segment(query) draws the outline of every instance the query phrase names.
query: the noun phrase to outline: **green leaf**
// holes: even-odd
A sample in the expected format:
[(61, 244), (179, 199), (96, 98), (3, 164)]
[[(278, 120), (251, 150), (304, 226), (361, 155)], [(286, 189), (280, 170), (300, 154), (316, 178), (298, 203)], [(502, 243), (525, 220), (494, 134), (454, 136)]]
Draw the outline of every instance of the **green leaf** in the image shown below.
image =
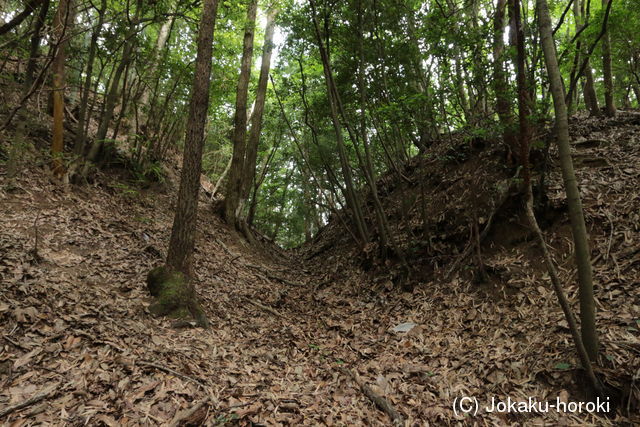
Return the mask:
[(572, 367), (571, 364), (564, 362), (559, 362), (561, 363), (557, 363), (554, 367), (554, 369), (561, 370), (567, 370), (571, 368)]

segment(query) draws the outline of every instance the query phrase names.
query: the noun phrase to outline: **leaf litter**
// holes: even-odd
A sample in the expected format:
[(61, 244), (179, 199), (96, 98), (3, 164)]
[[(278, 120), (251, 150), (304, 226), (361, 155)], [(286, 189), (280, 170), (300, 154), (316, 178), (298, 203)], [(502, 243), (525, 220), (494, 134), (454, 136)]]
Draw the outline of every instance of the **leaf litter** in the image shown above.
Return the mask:
[[(448, 280), (445, 274), (464, 246), (455, 233), (466, 236), (463, 205), (455, 208), (461, 219), (433, 211), (435, 241), (422, 256), (435, 260), (412, 293), (400, 292), (390, 279), (363, 272), (356, 249), (336, 238), (339, 229), (329, 226), (312, 244), (295, 251), (257, 250), (241, 242), (201, 199), (195, 260), (197, 290), (213, 326), (211, 330), (171, 328), (171, 320), (152, 318), (147, 311), (146, 272), (163, 261), (172, 220), (173, 186), (140, 190), (133, 195), (114, 184), (108, 175), (90, 187), (66, 190), (50, 183), (42, 170), (34, 166), (10, 185), (2, 174), (0, 229), (0, 317), (2, 324), (0, 355), (0, 410), (15, 408), (1, 419), (10, 426), (42, 424), (81, 425), (317, 425), (391, 425), (391, 419), (362, 391), (366, 388), (392, 405), (407, 425), (480, 424), (503, 425), (607, 425), (638, 422), (637, 403), (640, 368), (640, 269), (639, 120), (632, 113), (610, 121), (583, 119), (571, 125), (576, 158), (608, 160), (576, 162), (590, 232), (603, 359), (599, 371), (610, 383), (629, 387), (632, 399), (612, 417), (587, 413), (506, 414), (481, 412), (474, 418), (456, 417), (452, 405), (455, 397), (472, 396), (488, 404), (488, 398), (580, 400), (578, 362), (563, 316), (528, 239), (506, 247), (491, 239), (484, 246), (484, 262), (494, 273), (493, 288), (476, 285), (464, 271), (469, 258)], [(578, 304), (567, 217), (561, 217), (545, 230), (571, 301)], [(552, 166), (549, 178), (550, 204), (561, 208), (564, 198), (558, 167)], [(408, 245), (407, 228), (397, 224), (395, 232), (404, 245)], [(412, 206), (407, 223), (417, 222), (419, 206)], [(484, 222), (491, 215), (488, 208), (479, 215)], [(458, 184), (455, 169), (446, 179)], [(444, 228), (448, 219), (462, 222)]]

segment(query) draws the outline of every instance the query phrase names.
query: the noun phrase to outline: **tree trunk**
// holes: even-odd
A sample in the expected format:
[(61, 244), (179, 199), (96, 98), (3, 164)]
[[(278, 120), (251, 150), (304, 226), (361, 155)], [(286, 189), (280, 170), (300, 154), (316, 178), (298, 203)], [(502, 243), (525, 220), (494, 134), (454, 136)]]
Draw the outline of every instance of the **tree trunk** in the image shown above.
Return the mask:
[(41, 5), (39, 13), (35, 19), (33, 25), (33, 33), (31, 38), (30, 53), (25, 75), (24, 91), (25, 93), (29, 91), (33, 83), (37, 62), (42, 34), (42, 30), (44, 26), (50, 5), (50, 0), (44, 0)]
[[(158, 69), (164, 48), (171, 34), (171, 30), (175, 19), (175, 14), (162, 24), (158, 34), (152, 60), (148, 74), (153, 82), (159, 81)], [(143, 90), (140, 96), (140, 101), (137, 108), (138, 112), (138, 117), (136, 120), (136, 129), (138, 129), (141, 123), (146, 122), (146, 118), (149, 112), (150, 91), (151, 87), (143, 82)]]
[(249, 196), (256, 173), (256, 161), (262, 126), (262, 121), (269, 78), (269, 73), (273, 48), (273, 38), (275, 27), (275, 19), (278, 12), (277, 8), (273, 8), (268, 11), (265, 33), (261, 67), (253, 112), (252, 111), (251, 124), (246, 151), (246, 156), (244, 164), (244, 172), (240, 204), (244, 205)]
[(529, 142), (531, 138), (531, 130), (529, 118), (530, 112), (530, 102), (528, 94), (525, 63), (526, 59), (525, 41), (523, 24), (520, 14), (520, 0), (510, 0), (511, 8), (511, 12), (513, 17), (516, 49), (516, 74), (518, 97), (518, 111), (520, 134), (520, 146), (519, 161), (522, 166), (528, 165), (529, 151), (528, 153)]
[(357, 4), (358, 12), (357, 27), (358, 35), (358, 40), (357, 44), (359, 57), (358, 72), (358, 86), (360, 94), (360, 131), (365, 153), (365, 160), (364, 171), (372, 196), (377, 221), (382, 257), (386, 258), (388, 248), (392, 248), (396, 255), (400, 260), (403, 267), (409, 269), (403, 252), (397, 244), (390, 230), (387, 217), (378, 195), (377, 180), (372, 158), (369, 141), (366, 113), (366, 108), (368, 100), (367, 88), (365, 71), (366, 65), (364, 51), (364, 39), (365, 35), (364, 26), (364, 12), (362, 6), (362, 0), (358, 0)]
[[(605, 112), (608, 117), (615, 117), (616, 113), (616, 109), (614, 99), (614, 88), (612, 72), (611, 46), (609, 32), (608, 28), (603, 36), (602, 49), (603, 72), (605, 93)], [(602, 6), (605, 10), (610, 0), (602, 0)]]
[(166, 266), (169, 271), (182, 273), (186, 279), (182, 285), (190, 289), (187, 293), (191, 298), (186, 304), (194, 317), (200, 325), (204, 327), (208, 326), (208, 321), (197, 303), (193, 283), (193, 257), (197, 220), (198, 196), (199, 192), (206, 119), (209, 105), (209, 100), (213, 39), (218, 2), (217, 0), (205, 0), (198, 35), (197, 48), (196, 67), (185, 136), (183, 163), (177, 203), (166, 262)]
[(62, 156), (64, 148), (64, 102), (66, 47), (68, 43), (69, 31), (69, 26), (73, 20), (71, 18), (72, 0), (61, 0), (57, 11), (53, 21), (53, 30), (57, 43), (57, 49), (52, 64), (53, 131), (53, 135), (51, 148), (52, 162), (52, 170), (55, 176), (59, 178), (65, 173), (65, 168), (62, 160)]
[(85, 125), (87, 114), (88, 103), (93, 71), (94, 62), (97, 49), (97, 41), (103, 25), (107, 4), (107, 0), (101, 0), (101, 4), (98, 13), (98, 21), (92, 32), (88, 55), (85, 80), (80, 102), (80, 108), (78, 116), (78, 121), (74, 148), (74, 152), (78, 155), (84, 154), (86, 134), (85, 131)]
[(513, 127), (512, 107), (509, 94), (509, 88), (505, 69), (504, 48), (504, 41), (503, 36), (505, 28), (505, 18), (506, 0), (497, 0), (496, 9), (494, 19), (494, 36), (493, 55), (494, 61), (493, 80), (496, 99), (495, 109), (502, 127), (503, 139), (509, 153), (509, 157), (517, 152), (517, 142)]
[(131, 22), (131, 26), (125, 37), (122, 58), (115, 71), (112, 80), (110, 88), (105, 101), (105, 108), (101, 118), (100, 123), (93, 142), (87, 156), (87, 161), (84, 166), (82, 172), (82, 176), (87, 176), (91, 162), (95, 162), (98, 158), (108, 131), (109, 125), (113, 116), (116, 104), (119, 97), (119, 88), (121, 78), (131, 59), (135, 43), (134, 39), (137, 32), (137, 26), (141, 12), (143, 1), (139, 0), (137, 2), (135, 15)]
[(594, 81), (593, 72), (591, 68), (590, 64), (587, 60), (585, 71), (585, 82), (583, 92), (586, 106), (592, 116), (600, 116), (601, 114), (595, 89), (595, 85)]
[(551, 22), (547, 0), (537, 0), (539, 19), (539, 28), (542, 46), (553, 99), (556, 119), (555, 128), (565, 189), (567, 196), (568, 207), (575, 249), (576, 262), (578, 271), (580, 306), (581, 330), (582, 340), (589, 356), (592, 361), (597, 361), (598, 347), (598, 339), (595, 318), (595, 307), (589, 245), (580, 196), (570, 151), (568, 120), (561, 75), (559, 70), (551, 27)]
[(250, 80), (256, 15), (258, 4), (257, 0), (249, 0), (246, 19), (240, 74), (237, 87), (235, 113), (234, 120), (232, 165), (229, 175), (225, 197), (224, 212), (224, 217), (227, 223), (235, 225), (242, 212), (242, 183), (246, 152), (247, 110), (248, 88)]
[(328, 94), (328, 98), (333, 125), (336, 136), (337, 149), (341, 165), (342, 173), (345, 184), (345, 198), (347, 205), (350, 208), (362, 245), (368, 241), (368, 234), (360, 206), (354, 186), (354, 183), (342, 133), (342, 128), (339, 120), (335, 96), (336, 92), (328, 54), (324, 44), (317, 20), (315, 1), (309, 0), (312, 10), (312, 19), (317, 41), (319, 47)]
[[(119, 95), (119, 90), (121, 78), (130, 60), (133, 49), (133, 42), (128, 38), (125, 44), (121, 60), (116, 69), (112, 79), (110, 88), (105, 101), (105, 108), (94, 140), (88, 155), (88, 160), (93, 162), (97, 160), (107, 135), (110, 122), (113, 117), (114, 112)], [(134, 35), (128, 32), (127, 36), (132, 36)]]
[[(600, 116), (600, 112), (595, 87), (593, 73), (588, 58), (584, 69), (585, 83), (583, 89), (583, 95), (586, 106), (591, 116)], [(580, 31), (587, 22), (588, 13), (584, 8), (584, 4), (581, 4), (580, 0), (574, 0), (573, 12), (576, 23), (576, 31)], [(577, 63), (578, 65), (580, 63), (579, 59), (582, 53), (581, 51), (582, 41), (578, 39), (577, 43), (576, 62), (576, 73), (579, 72)], [(573, 82), (573, 75), (571, 80)]]

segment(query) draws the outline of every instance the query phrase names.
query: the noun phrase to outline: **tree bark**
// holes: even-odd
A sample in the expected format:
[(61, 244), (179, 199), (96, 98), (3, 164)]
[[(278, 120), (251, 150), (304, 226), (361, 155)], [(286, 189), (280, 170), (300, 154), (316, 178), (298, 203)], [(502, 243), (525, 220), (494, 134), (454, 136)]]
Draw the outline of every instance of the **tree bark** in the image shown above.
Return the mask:
[(353, 178), (342, 133), (342, 129), (338, 115), (336, 93), (328, 52), (325, 47), (316, 16), (316, 6), (314, 0), (309, 0), (312, 11), (312, 20), (318, 45), (320, 52), (328, 94), (328, 98), (333, 125), (336, 136), (336, 143), (341, 166), (342, 173), (345, 184), (345, 190), (344, 194), (346, 203), (351, 212), (357, 231), (362, 244), (366, 243), (369, 239), (364, 219), (354, 186)]
[(273, 39), (275, 27), (275, 20), (278, 10), (274, 7), (268, 11), (261, 65), (255, 103), (251, 119), (251, 126), (249, 134), (244, 165), (244, 174), (242, 184), (241, 200), (240, 203), (244, 205), (249, 196), (256, 173), (256, 162), (262, 127), (262, 122), (266, 97), (273, 47)]
[(103, 26), (107, 4), (107, 0), (101, 0), (101, 4), (98, 13), (98, 21), (92, 32), (89, 48), (85, 80), (80, 102), (80, 107), (74, 148), (74, 152), (78, 155), (84, 154), (86, 134), (85, 129), (89, 97), (91, 86), (95, 57), (97, 49), (97, 41)]
[(638, 107), (640, 107), (640, 85), (638, 84), (632, 84), (632, 89), (636, 98), (636, 102)]
[(365, 19), (362, 4), (362, 0), (357, 0), (358, 17), (357, 22), (358, 40), (357, 45), (359, 58), (358, 71), (358, 86), (360, 94), (360, 131), (365, 153), (365, 158), (364, 171), (371, 193), (374, 204), (374, 208), (378, 225), (382, 256), (386, 257), (388, 248), (391, 248), (399, 259), (403, 267), (409, 269), (403, 252), (395, 240), (390, 230), (388, 219), (378, 195), (377, 180), (372, 158), (368, 133), (366, 107), (367, 109), (368, 97), (365, 69), (366, 65), (364, 51), (364, 39), (365, 35), (364, 26)]
[(593, 74), (589, 61), (587, 61), (585, 72), (585, 82), (583, 91), (584, 95), (585, 103), (587, 106), (587, 108), (592, 116), (600, 116), (601, 114), (595, 89), (595, 86)]
[(517, 152), (517, 140), (514, 132), (513, 125), (512, 107), (509, 94), (509, 88), (505, 68), (504, 41), (503, 36), (505, 28), (505, 20), (506, 0), (497, 0), (496, 9), (494, 17), (494, 33), (493, 56), (494, 60), (493, 81), (496, 99), (495, 109), (502, 127), (503, 139), (510, 156)]
[(62, 160), (62, 156), (64, 148), (64, 102), (66, 47), (68, 43), (68, 30), (72, 20), (71, 18), (72, 0), (61, 0), (53, 21), (53, 32), (57, 42), (57, 49), (52, 64), (52, 87), (53, 109), (53, 135), (51, 148), (52, 162), (51, 168), (55, 176), (59, 178), (65, 173), (65, 168)]
[(139, 0), (137, 2), (135, 16), (131, 21), (131, 25), (125, 36), (122, 58), (115, 71), (112, 79), (110, 88), (105, 101), (105, 108), (100, 120), (100, 123), (93, 142), (87, 156), (87, 161), (84, 166), (81, 175), (86, 177), (89, 171), (90, 162), (95, 162), (98, 158), (108, 131), (109, 125), (113, 116), (116, 104), (119, 97), (119, 89), (121, 77), (127, 68), (132, 56), (135, 42), (134, 39), (137, 32), (137, 26), (141, 12), (143, 1)]
[[(591, 116), (600, 116), (600, 112), (595, 87), (593, 73), (588, 58), (587, 61), (584, 73), (585, 77), (585, 81), (583, 89), (583, 95), (586, 106)], [(576, 31), (580, 31), (587, 23), (587, 18), (589, 15), (580, 0), (574, 0), (574, 6), (573, 10), (576, 23)], [(576, 62), (576, 72), (579, 72), (577, 66), (580, 62), (579, 59), (582, 53), (581, 51), (582, 41), (578, 39), (577, 43)]]
[[(158, 74), (158, 69), (161, 59), (163, 51), (171, 34), (175, 17), (175, 15), (164, 22), (160, 28), (154, 49), (152, 60), (148, 74), (151, 77), (152, 81), (158, 81), (160, 77)], [(149, 113), (150, 93), (151, 86), (143, 82), (143, 89), (137, 109), (138, 111), (138, 116), (136, 120), (136, 129), (140, 128), (140, 123), (146, 122), (146, 118)]]
[(553, 99), (556, 119), (555, 126), (557, 141), (564, 184), (568, 202), (569, 214), (575, 248), (575, 255), (578, 272), (580, 307), (581, 329), (582, 340), (589, 356), (592, 361), (597, 361), (598, 347), (598, 339), (595, 318), (595, 304), (593, 293), (592, 271), (589, 245), (580, 196), (570, 151), (568, 120), (561, 75), (559, 70), (551, 27), (551, 20), (548, 7), (547, 0), (537, 0), (539, 20), (539, 29), (543, 51)]
[[(193, 289), (193, 257), (197, 220), (198, 196), (199, 192), (206, 119), (209, 105), (209, 100), (213, 38), (218, 4), (218, 0), (205, 0), (198, 33), (196, 67), (189, 109), (185, 138), (183, 161), (177, 204), (172, 229), (166, 263), (168, 270), (182, 273), (188, 280), (184, 285)], [(195, 292), (191, 292), (194, 304), (188, 308), (201, 326), (208, 326), (208, 322), (195, 300)]]
[(38, 60), (40, 44), (42, 36), (42, 32), (50, 5), (50, 0), (44, 0), (41, 5), (38, 15), (35, 19), (33, 25), (33, 33), (31, 37), (30, 53), (25, 75), (24, 92), (28, 92), (32, 85)]
[(247, 109), (248, 89), (251, 73), (256, 15), (257, 11), (257, 0), (249, 0), (247, 12), (240, 72), (237, 88), (234, 121), (234, 129), (232, 137), (233, 145), (232, 166), (230, 171), (225, 195), (224, 212), (224, 217), (227, 223), (237, 225), (237, 221), (241, 214), (243, 207), (241, 202), (243, 173), (247, 148), (246, 136), (247, 128)]
[[(616, 113), (616, 109), (614, 99), (614, 87), (612, 71), (611, 46), (609, 32), (608, 28), (603, 36), (602, 51), (603, 72), (605, 93), (605, 114), (609, 117), (615, 117)], [(607, 8), (608, 4), (611, 0), (602, 0), (603, 9)]]

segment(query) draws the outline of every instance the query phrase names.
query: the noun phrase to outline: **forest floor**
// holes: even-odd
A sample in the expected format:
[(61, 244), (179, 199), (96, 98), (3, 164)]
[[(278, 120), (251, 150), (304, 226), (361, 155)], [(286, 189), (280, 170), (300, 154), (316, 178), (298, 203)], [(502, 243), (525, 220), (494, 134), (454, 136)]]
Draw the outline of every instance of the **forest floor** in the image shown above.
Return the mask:
[[(490, 288), (477, 285), (458, 273), (445, 280), (440, 265), (409, 294), (360, 270), (352, 261), (354, 251), (338, 245), (319, 256), (310, 256), (324, 241), (298, 251), (254, 250), (218, 219), (204, 196), (201, 201), (195, 259), (197, 289), (213, 328), (173, 329), (171, 320), (151, 317), (145, 282), (147, 272), (164, 260), (173, 216), (175, 177), (166, 184), (144, 189), (108, 172), (89, 185), (67, 188), (51, 182), (43, 167), (27, 166), (11, 180), (0, 170), (0, 422), (13, 426), (45, 423), (59, 425), (167, 425), (180, 419), (183, 424), (298, 425), (390, 425), (390, 420), (363, 392), (357, 381), (387, 399), (411, 425), (477, 424), (482, 425), (609, 425), (639, 422), (637, 401), (630, 401), (610, 416), (586, 413), (491, 413), (483, 409), (494, 398), (576, 401), (582, 398), (577, 360), (569, 332), (530, 238), (499, 249), (488, 247), (484, 260), (494, 275)], [(614, 121), (586, 119), (573, 129), (578, 168), (593, 249), (599, 328), (603, 350), (601, 374), (633, 395), (640, 384), (640, 188), (640, 116), (630, 114)], [(572, 302), (576, 301), (567, 219), (559, 219), (546, 230)], [(454, 399), (466, 396), (478, 398), (482, 410), (475, 416), (457, 416), (453, 409)], [(563, 195), (559, 171), (555, 165), (549, 179), (550, 198), (559, 202)]]

